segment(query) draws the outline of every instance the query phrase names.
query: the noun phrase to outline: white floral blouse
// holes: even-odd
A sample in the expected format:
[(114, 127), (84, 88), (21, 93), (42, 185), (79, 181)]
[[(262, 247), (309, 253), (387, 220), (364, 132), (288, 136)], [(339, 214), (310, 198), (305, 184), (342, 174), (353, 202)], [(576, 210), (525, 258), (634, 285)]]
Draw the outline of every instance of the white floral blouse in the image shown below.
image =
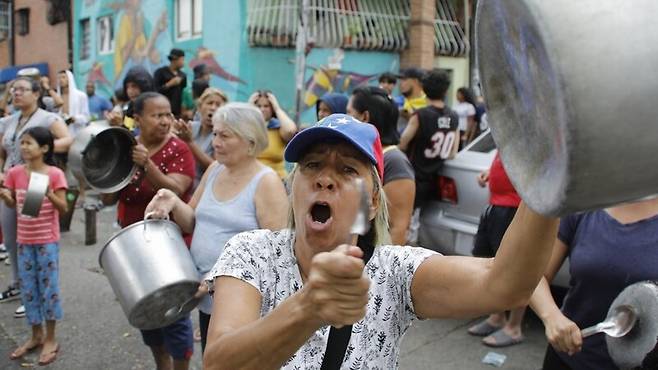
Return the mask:
[[(342, 369), (397, 369), (400, 345), (403, 335), (417, 317), (414, 312), (410, 291), (413, 275), (420, 264), (428, 257), (437, 253), (421, 248), (393, 246), (376, 247), (372, 257), (365, 267), (371, 281), (367, 311), (365, 318), (354, 324)], [(257, 230), (239, 234), (229, 240), (222, 255), (207, 277), (212, 291), (212, 280), (218, 276), (232, 276), (253, 285), (262, 295), (261, 316), (265, 316), (278, 305), (301, 288), (303, 284), (292, 246), (295, 235), (289, 230), (273, 232), (268, 230)], [(327, 343), (330, 326), (320, 328), (284, 365), (282, 369), (320, 369)]]

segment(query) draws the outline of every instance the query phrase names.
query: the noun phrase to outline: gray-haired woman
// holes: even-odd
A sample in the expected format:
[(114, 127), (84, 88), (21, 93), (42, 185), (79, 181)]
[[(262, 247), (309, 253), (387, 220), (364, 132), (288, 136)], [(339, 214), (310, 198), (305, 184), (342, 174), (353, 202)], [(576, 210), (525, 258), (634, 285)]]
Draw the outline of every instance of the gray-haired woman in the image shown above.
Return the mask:
[[(190, 251), (200, 274), (204, 275), (208, 273), (223, 251), (224, 245), (230, 238), (241, 232), (256, 229), (266, 229), (277, 230), (285, 227), (288, 210), (285, 188), (276, 173), (270, 168), (260, 163), (256, 158), (268, 145), (266, 124), (259, 110), (251, 105), (244, 103), (230, 103), (217, 110), (213, 117), (213, 146), (217, 162), (210, 165), (203, 177), (191, 200), (187, 204), (169, 190), (163, 189), (158, 192), (146, 209), (146, 213), (152, 213), (153, 217), (164, 217), (171, 213), (184, 232), (194, 232)], [(203, 350), (205, 346), (212, 304), (209, 296), (205, 296), (199, 307), (200, 322)]]

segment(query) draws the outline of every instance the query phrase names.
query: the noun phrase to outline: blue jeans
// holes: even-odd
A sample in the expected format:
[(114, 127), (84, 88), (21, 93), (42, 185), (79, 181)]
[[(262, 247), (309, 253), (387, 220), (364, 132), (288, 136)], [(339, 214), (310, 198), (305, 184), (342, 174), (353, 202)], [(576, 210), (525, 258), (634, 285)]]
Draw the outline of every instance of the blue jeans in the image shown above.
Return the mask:
[(53, 243), (32, 245), (18, 244), (18, 263), (19, 285), (21, 292), (21, 299), (26, 311), (26, 318), (29, 325), (40, 325), (45, 320), (61, 320), (63, 313), (60, 300), (59, 279), (59, 243)]

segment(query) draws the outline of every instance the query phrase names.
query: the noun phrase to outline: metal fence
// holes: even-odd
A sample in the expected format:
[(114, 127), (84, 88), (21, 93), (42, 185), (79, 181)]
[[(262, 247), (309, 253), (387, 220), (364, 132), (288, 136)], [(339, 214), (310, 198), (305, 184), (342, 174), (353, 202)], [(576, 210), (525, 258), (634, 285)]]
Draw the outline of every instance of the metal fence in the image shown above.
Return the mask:
[[(308, 23), (306, 29), (308, 42), (319, 47), (368, 50), (401, 51), (407, 47), (409, 38), (410, 0), (308, 0)], [(248, 0), (247, 27), (249, 45), (271, 47), (294, 47), (301, 15), (300, 0)], [(435, 19), (435, 52), (440, 55), (463, 56), (468, 54), (470, 47), (463, 26), (458, 20), (451, 0), (437, 0)]]

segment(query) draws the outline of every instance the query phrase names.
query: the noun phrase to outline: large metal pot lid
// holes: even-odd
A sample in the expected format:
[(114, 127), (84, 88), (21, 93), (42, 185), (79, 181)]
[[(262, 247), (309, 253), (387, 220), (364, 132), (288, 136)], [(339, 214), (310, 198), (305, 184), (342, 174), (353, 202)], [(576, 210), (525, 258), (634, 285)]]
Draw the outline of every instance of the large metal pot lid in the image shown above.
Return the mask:
[[(107, 241), (104, 245), (99, 253), (98, 261), (101, 268), (103, 268), (102, 263), (102, 257), (105, 250), (111, 243), (114, 240), (119, 237), (123, 234), (138, 227), (142, 229), (141, 232), (151, 232), (148, 230), (159, 230), (163, 227), (174, 227), (176, 232), (182, 234), (180, 227), (175, 223), (167, 219), (147, 219), (132, 224), (123, 228), (112, 235)], [(170, 231), (165, 230), (166, 233)]]
[(637, 322), (631, 331), (624, 336), (617, 338), (605, 335), (609, 353), (616, 365), (623, 369), (658, 369), (658, 286), (656, 282), (650, 281), (643, 281), (628, 286), (619, 294), (610, 307), (608, 315), (621, 305), (631, 305), (637, 313)]

